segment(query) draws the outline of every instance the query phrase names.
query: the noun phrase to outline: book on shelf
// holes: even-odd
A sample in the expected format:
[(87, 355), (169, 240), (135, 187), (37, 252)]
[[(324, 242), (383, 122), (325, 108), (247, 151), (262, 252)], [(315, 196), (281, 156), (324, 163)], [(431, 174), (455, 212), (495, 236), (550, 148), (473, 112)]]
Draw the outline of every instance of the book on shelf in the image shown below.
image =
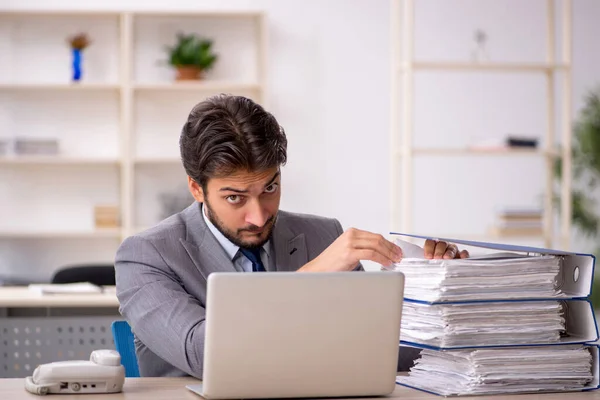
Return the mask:
[[(401, 261), (388, 268), (405, 273), (405, 290), (400, 341), (403, 345), (421, 349), (421, 354), (407, 375), (397, 377), (398, 384), (445, 396), (492, 394), (562, 392), (592, 390), (600, 388), (598, 334), (593, 308), (589, 300), (593, 280), (595, 256), (541, 248), (392, 233), (405, 254)], [(495, 252), (470, 257), (466, 259), (424, 259), (422, 247), (402, 240), (401, 236), (425, 239), (436, 239)]]
[(538, 208), (505, 208), (498, 211), (497, 215), (499, 219), (507, 221), (535, 221), (542, 220), (543, 216), (543, 210)]
[(534, 208), (504, 208), (497, 213), (497, 219), (495, 224), (491, 229), (491, 234), (498, 236), (543, 236), (544, 232), (543, 210)]

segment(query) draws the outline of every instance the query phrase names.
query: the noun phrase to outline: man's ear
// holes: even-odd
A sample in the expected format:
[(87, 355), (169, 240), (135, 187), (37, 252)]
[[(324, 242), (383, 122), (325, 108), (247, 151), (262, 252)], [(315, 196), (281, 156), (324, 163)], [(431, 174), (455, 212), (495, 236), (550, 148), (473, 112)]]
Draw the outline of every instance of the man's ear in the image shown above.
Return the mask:
[(196, 201), (203, 203), (204, 203), (204, 192), (201, 186), (194, 180), (190, 177), (188, 175), (188, 187), (190, 192)]

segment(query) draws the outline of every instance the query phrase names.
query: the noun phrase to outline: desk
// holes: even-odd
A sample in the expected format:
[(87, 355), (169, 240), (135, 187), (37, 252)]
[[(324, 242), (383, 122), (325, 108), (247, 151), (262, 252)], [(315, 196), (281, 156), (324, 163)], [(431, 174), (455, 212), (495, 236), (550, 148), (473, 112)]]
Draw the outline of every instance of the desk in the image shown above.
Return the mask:
[(42, 294), (25, 287), (0, 286), (0, 351), (0, 378), (22, 378), (32, 373), (36, 366), (42, 363), (72, 359), (88, 359), (91, 352), (96, 349), (114, 349), (111, 328), (111, 322), (123, 319), (118, 311), (119, 304), (113, 287), (108, 287), (106, 293), (94, 294)]
[(18, 308), (51, 307), (82, 308), (92, 307), (111, 308), (119, 307), (119, 304), (114, 289), (109, 287), (105, 293), (99, 294), (40, 294), (33, 291), (26, 287), (14, 287), (8, 286), (4, 287), (0, 286), (0, 308)]
[[(158, 399), (181, 400), (203, 399), (184, 387), (189, 384), (199, 384), (198, 380), (191, 378), (127, 378), (122, 393), (112, 394), (101, 394), (79, 395), (75, 396), (71, 394), (63, 395), (48, 395), (48, 400), (68, 400), (79, 399), (102, 400), (149, 400)], [(600, 400), (600, 390), (582, 393), (562, 393), (519, 395), (498, 395), (487, 397), (493, 400), (556, 400), (568, 398), (583, 399), (593, 399)], [(37, 400), (45, 398), (25, 392), (23, 379), (0, 379), (0, 398), (4, 399), (19, 400), (26, 399), (30, 400), (37, 399)], [(440, 400), (442, 397), (399, 386), (394, 391), (389, 397), (378, 397), (373, 399), (431, 400)], [(464, 397), (469, 399), (484, 400), (482, 396)]]

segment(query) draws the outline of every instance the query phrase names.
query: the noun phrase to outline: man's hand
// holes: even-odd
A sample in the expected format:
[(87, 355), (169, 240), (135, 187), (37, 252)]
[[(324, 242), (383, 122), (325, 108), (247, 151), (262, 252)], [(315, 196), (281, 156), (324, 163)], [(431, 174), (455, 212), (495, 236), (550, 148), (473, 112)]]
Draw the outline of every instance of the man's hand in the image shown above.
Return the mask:
[(402, 252), (398, 246), (387, 240), (381, 235), (352, 228), (350, 228), (341, 235), (326, 249), (316, 258), (298, 270), (299, 272), (328, 271), (350, 271), (356, 268), (360, 260), (368, 260), (373, 261), (385, 266), (389, 266), (401, 260)]
[(463, 250), (459, 252), (458, 248), (455, 244), (449, 243), (442, 241), (436, 241), (427, 239), (425, 243), (424, 248), (424, 252), (425, 258), (430, 259), (459, 259), (468, 258), (469, 254), (467, 250)]

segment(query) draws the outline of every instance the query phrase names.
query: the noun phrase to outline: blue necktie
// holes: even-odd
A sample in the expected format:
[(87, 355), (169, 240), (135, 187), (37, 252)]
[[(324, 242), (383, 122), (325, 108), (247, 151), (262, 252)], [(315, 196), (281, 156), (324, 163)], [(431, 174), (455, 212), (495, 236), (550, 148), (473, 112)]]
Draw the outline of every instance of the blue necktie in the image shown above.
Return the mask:
[(253, 272), (266, 272), (260, 256), (260, 248), (246, 249), (240, 247), (240, 252), (247, 258), (252, 262), (252, 268)]

